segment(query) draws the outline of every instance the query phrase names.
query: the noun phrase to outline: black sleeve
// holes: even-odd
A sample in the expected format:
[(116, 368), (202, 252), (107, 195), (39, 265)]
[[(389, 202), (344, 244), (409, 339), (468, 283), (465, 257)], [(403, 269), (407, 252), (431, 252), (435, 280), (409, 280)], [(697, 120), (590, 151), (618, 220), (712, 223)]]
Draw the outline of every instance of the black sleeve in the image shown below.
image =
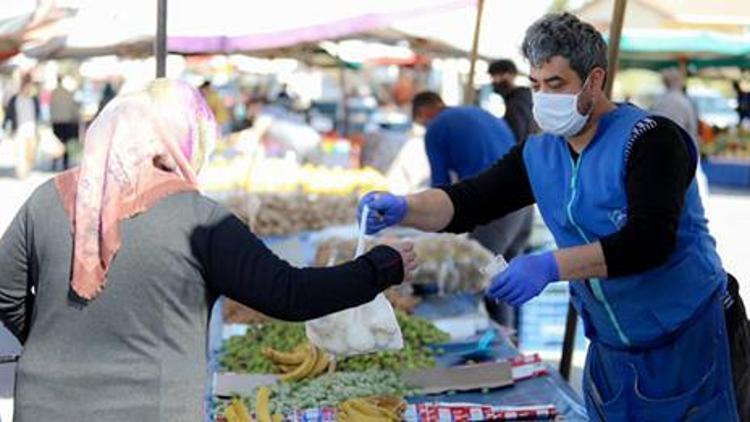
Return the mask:
[(600, 240), (603, 249), (609, 277), (614, 278), (646, 271), (663, 264), (676, 247), (676, 235), (687, 189), (695, 175), (697, 161), (688, 150), (691, 139), (685, 139), (676, 124), (663, 117), (654, 117), (644, 121), (643, 129), (633, 134), (631, 149), (626, 164), (626, 192), (628, 204), (627, 222), (621, 230)]
[(27, 245), (27, 230), (28, 206), (24, 204), (0, 240), (0, 319), (7, 328), (23, 343), (27, 334), (27, 297), (29, 285), (29, 257)]
[(485, 224), (502, 217), (512, 212), (534, 203), (535, 201), (523, 159), (523, 143), (514, 147), (492, 167), (476, 176), (452, 185), (439, 187), (448, 194), (453, 204), (455, 212), (452, 220), (443, 231), (454, 233), (464, 233), (472, 230), (477, 226)]
[(392, 285), (400, 283), (404, 278), (403, 264), (400, 254), (392, 248), (384, 246), (377, 247), (355, 260), (338, 266), (325, 268), (295, 268), (272, 253), (236, 216), (230, 215), (221, 219), (208, 228), (206, 236), (198, 241), (207, 245), (202, 262), (209, 287), (215, 292), (223, 295), (276, 319), (292, 321), (300, 321), (312, 319), (369, 302), (379, 293)]

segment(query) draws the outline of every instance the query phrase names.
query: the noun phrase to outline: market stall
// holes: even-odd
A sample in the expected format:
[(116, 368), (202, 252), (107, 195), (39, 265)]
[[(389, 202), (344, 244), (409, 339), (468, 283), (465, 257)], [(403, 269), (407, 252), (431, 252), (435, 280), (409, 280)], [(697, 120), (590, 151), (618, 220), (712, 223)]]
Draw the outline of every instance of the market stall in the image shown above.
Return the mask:
[[(222, 365), (233, 372), (220, 372), (215, 376), (214, 395), (211, 403), (219, 421), (222, 414), (228, 421), (243, 420), (233, 417), (232, 399), (239, 400), (248, 413), (259, 417), (260, 412), (283, 415), (283, 420), (358, 420), (341, 418), (351, 400), (385, 396), (402, 404), (396, 417), (377, 419), (416, 421), (447, 420), (513, 420), (524, 419), (545, 420), (560, 417), (566, 420), (586, 420), (582, 401), (566, 382), (535, 355), (523, 356), (513, 347), (502, 330), (492, 324), (477, 311), (478, 300), (473, 296), (457, 295), (424, 299), (415, 309), (415, 317), (399, 313), (399, 322), (404, 333), (406, 346), (402, 352), (381, 352), (374, 355), (337, 360), (335, 373), (324, 369), (318, 377), (299, 380), (296, 366), (284, 375), (266, 375), (274, 370), (273, 359), (280, 361), (294, 358), (277, 350), (263, 352), (264, 347), (275, 347), (292, 351), (305, 341), (304, 328), (300, 325), (274, 323), (244, 327), (235, 325), (227, 329), (238, 334), (233, 336), (228, 331)], [(435, 368), (449, 378), (440, 384), (432, 381), (416, 386), (410, 385), (415, 373), (434, 374)]]
[[(483, 310), (481, 294), (489, 280), (489, 275), (480, 271), (494, 261), (494, 257), (477, 243), (463, 236), (427, 234), (397, 230), (386, 234), (386, 238), (405, 237), (413, 240), (423, 263), (412, 284), (391, 289), (386, 295), (393, 305), (404, 340), (404, 349), (335, 359), (310, 346), (304, 324), (281, 323), (236, 304), (224, 305), (223, 348), (211, 359), (218, 370), (214, 378), (210, 405), (217, 420), (240, 421), (243, 414), (262, 420), (265, 414), (278, 420), (357, 420), (358, 411), (379, 413), (383, 417), (386, 409), (398, 416), (378, 420), (428, 421), (451, 415), (448, 420), (459, 420), (469, 414), (508, 420), (523, 419), (551, 419), (560, 416), (568, 420), (586, 420), (582, 401), (562, 378), (536, 355), (522, 356), (509, 339), (515, 334), (493, 324)], [(355, 226), (309, 233), (296, 245), (303, 250), (304, 263), (319, 266), (333, 265), (352, 256), (357, 244)], [(374, 396), (399, 406), (385, 409), (362, 402)], [(264, 240), (273, 247), (284, 241), (283, 236)], [(368, 249), (380, 242), (380, 237), (366, 241)], [(449, 379), (447, 384), (434, 381), (436, 370), (442, 380)]]

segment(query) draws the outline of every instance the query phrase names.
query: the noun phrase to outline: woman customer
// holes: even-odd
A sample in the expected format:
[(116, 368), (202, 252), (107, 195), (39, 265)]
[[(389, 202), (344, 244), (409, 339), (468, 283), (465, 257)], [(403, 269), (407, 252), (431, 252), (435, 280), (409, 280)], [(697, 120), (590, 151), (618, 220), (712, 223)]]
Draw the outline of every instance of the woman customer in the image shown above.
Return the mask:
[(352, 262), (329, 268), (294, 268), (274, 255), (229, 211), (198, 193), (195, 179), (217, 134), (212, 114), (198, 92), (181, 82), (157, 80), (140, 92), (115, 98), (100, 114), (87, 133), (82, 164), (36, 189), (0, 241), (0, 318), (25, 346), (16, 373), (15, 421), (200, 421), (206, 374), (206, 329), (211, 307), (219, 295), (225, 295), (274, 318), (298, 321), (311, 319), (368, 302), (386, 287), (400, 283), (415, 267), (415, 256), (410, 244), (376, 248)]

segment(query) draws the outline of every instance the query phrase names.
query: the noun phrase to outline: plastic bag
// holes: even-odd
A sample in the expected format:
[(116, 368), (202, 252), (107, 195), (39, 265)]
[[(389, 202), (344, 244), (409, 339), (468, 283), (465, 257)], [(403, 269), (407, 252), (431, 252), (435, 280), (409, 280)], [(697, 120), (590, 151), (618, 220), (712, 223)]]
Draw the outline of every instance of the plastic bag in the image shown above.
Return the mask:
[[(306, 333), (310, 342), (316, 346), (335, 356), (349, 356), (376, 352), (386, 350), (400, 350), (403, 346), (403, 337), (392, 307), (384, 294), (380, 293), (369, 303), (332, 314), (306, 322)], [(355, 259), (364, 252), (365, 244), (365, 228), (369, 209), (365, 207), (362, 213)]]
[(507, 262), (501, 254), (498, 254), (484, 267), (479, 270), (484, 275), (491, 278), (501, 273), (506, 270), (508, 266)]

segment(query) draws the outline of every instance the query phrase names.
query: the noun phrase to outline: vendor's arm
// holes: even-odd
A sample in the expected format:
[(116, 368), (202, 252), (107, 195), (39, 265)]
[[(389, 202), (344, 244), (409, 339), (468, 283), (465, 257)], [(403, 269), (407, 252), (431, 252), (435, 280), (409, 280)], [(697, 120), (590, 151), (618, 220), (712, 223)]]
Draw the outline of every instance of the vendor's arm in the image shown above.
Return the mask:
[(491, 168), (472, 178), (450, 185), (403, 197), (383, 192), (370, 192), (360, 202), (360, 214), (365, 204), (371, 210), (367, 222), (367, 234), (373, 234), (385, 228), (398, 224), (430, 232), (441, 231), (456, 233), (469, 232), (477, 226), (485, 224), (533, 203), (534, 199), (522, 157), (522, 146), (515, 146)]
[(688, 145), (692, 140), (682, 138), (682, 133), (669, 120), (654, 117), (648, 124), (640, 126), (645, 129), (633, 135), (631, 152), (626, 163), (626, 192), (628, 203), (628, 220), (622, 229), (591, 244), (561, 249), (556, 251), (518, 257), (511, 261), (509, 268), (495, 277), (488, 291), (490, 297), (518, 306), (539, 294), (547, 284), (554, 281), (596, 278), (616, 278), (646, 271), (663, 264), (676, 247), (676, 234), (686, 191), (694, 176), (697, 164), (688, 151)]
[(267, 248), (240, 220), (218, 207), (220, 216), (194, 242), (201, 250), (201, 260), (205, 269), (205, 277), (211, 289), (271, 317), (283, 320), (298, 321), (312, 319), (369, 302), (379, 293), (390, 286), (401, 283), (404, 278), (404, 261), (400, 252), (388, 246), (379, 246), (353, 261), (335, 267), (317, 268), (297, 268), (282, 260)]
[(446, 193), (453, 206), (453, 212), (447, 224), (439, 229), (447, 232), (456, 233), (462, 233), (471, 231), (477, 226), (486, 224), (524, 207), (533, 204), (535, 200), (528, 177), (523, 157), (523, 144), (515, 146), (492, 167), (476, 176), (452, 185), (439, 188)]
[(608, 277), (613, 278), (644, 272), (664, 264), (676, 246), (677, 231), (687, 189), (694, 178), (697, 165), (696, 159), (691, 156), (688, 145), (692, 145), (692, 139), (683, 139), (681, 132), (671, 120), (655, 116), (646, 131), (634, 135), (631, 153), (628, 159), (626, 170), (626, 191), (628, 201), (627, 222), (621, 230), (600, 240), (607, 267)]
[(28, 205), (24, 205), (20, 210), (0, 240), (0, 319), (19, 341), (24, 342), (28, 329), (26, 325), (27, 297), (29, 286), (28, 276), (29, 272), (29, 257), (27, 241), (28, 211)]
[(647, 128), (633, 135), (631, 152), (626, 163), (626, 192), (628, 205), (627, 222), (620, 230), (589, 245), (559, 250), (555, 252), (561, 279), (614, 278), (643, 272), (663, 264), (676, 247), (676, 234), (687, 188), (692, 181), (696, 168), (696, 162), (689, 154), (687, 143), (693, 141), (683, 139), (682, 134), (672, 121), (660, 117), (653, 117), (647, 124), (640, 126)]

